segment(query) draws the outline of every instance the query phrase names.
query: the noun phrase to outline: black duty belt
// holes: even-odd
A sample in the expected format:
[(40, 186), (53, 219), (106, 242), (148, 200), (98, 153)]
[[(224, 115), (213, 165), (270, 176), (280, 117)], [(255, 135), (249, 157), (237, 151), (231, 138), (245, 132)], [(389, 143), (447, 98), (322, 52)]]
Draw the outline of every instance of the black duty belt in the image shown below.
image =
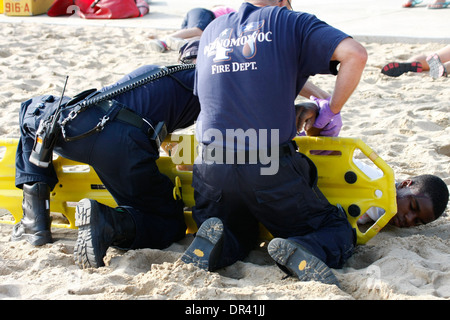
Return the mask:
[[(104, 101), (97, 104), (96, 107), (100, 108), (111, 121), (115, 119), (126, 123), (141, 129), (145, 130), (145, 128), (154, 125), (150, 121), (146, 120), (144, 121), (143, 117), (140, 116), (134, 112), (130, 110), (125, 108), (125, 106), (113, 100), (107, 100), (109, 101)], [(115, 107), (116, 110), (111, 109)]]
[[(260, 156), (260, 152), (268, 157), (268, 158), (272, 156), (271, 149), (264, 150), (242, 151), (238, 152), (232, 151), (215, 146), (200, 144), (201, 148), (201, 153), (204, 161), (214, 161), (218, 164), (220, 162), (224, 164), (243, 164), (241, 161), (243, 157), (245, 159), (244, 163), (255, 163), (249, 161), (256, 160), (257, 162), (261, 161)], [(279, 158), (292, 155), (296, 153), (298, 149), (298, 147), (295, 141), (292, 140), (288, 142), (280, 145), (278, 152)], [(214, 153), (218, 150), (220, 150), (222, 154), (221, 156)], [(229, 163), (231, 159), (234, 162)]]
[(105, 117), (107, 117), (111, 120), (118, 120), (136, 127), (142, 130), (148, 136), (150, 140), (154, 140), (159, 148), (161, 144), (164, 140), (167, 135), (167, 129), (165, 124), (163, 121), (158, 123), (154, 125), (151, 120), (143, 118), (143, 117), (128, 109), (123, 105), (116, 101), (112, 100), (109, 100), (98, 103), (96, 106), (105, 112)]
[(75, 141), (95, 133), (102, 131), (107, 122), (115, 120), (118, 120), (138, 128), (142, 130), (149, 138), (151, 140), (155, 141), (158, 148), (167, 135), (167, 129), (164, 122), (159, 122), (158, 124), (154, 125), (151, 120), (146, 119), (132, 111), (126, 108), (126, 106), (114, 100), (105, 100), (107, 101), (102, 101), (93, 106), (99, 108), (104, 112), (104, 116), (100, 120), (98, 124), (90, 130), (77, 136), (71, 137), (67, 137), (63, 129), (63, 136), (66, 141)]

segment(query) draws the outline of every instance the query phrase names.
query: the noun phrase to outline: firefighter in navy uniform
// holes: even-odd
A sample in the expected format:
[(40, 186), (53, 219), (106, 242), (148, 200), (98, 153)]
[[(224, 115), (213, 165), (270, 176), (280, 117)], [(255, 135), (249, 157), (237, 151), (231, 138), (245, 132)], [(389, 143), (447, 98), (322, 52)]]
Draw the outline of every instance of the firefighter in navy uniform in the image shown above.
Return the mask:
[[(127, 249), (144, 248), (165, 248), (184, 237), (186, 230), (182, 201), (173, 199), (173, 184), (168, 177), (161, 173), (156, 164), (159, 154), (158, 137), (151, 139), (149, 135), (157, 124), (164, 122), (168, 132), (187, 127), (193, 124), (200, 110), (198, 99), (192, 93), (195, 69), (190, 68), (160, 78), (85, 109), (64, 125), (64, 132), (67, 137), (81, 137), (77, 139), (65, 139), (59, 134), (54, 147), (54, 152), (66, 158), (91, 165), (118, 205), (117, 209), (111, 208), (91, 199), (83, 199), (78, 203), (76, 211), (76, 223), (79, 229), (74, 252), (75, 263), (82, 268), (101, 267), (107, 250), (111, 246)], [(34, 97), (22, 104), (20, 114), (21, 135), (16, 155), (16, 187), (23, 189), (23, 218), (13, 229), (12, 240), (26, 240), (36, 246), (51, 242), (50, 193), (58, 182), (56, 174), (51, 162), (47, 168), (37, 166), (29, 161), (35, 140), (36, 131), (41, 120), (53, 113), (60, 103), (60, 97), (48, 96)], [(131, 72), (115, 84), (99, 91), (104, 92), (158, 68), (154, 65), (148, 65)], [(181, 49), (180, 61), (186, 61), (196, 56), (196, 46), (189, 43)], [(99, 125), (99, 119), (108, 119), (100, 130), (91, 130)], [(61, 113), (61, 122), (68, 118), (69, 111)], [(70, 99), (64, 96), (62, 103), (67, 103)]]

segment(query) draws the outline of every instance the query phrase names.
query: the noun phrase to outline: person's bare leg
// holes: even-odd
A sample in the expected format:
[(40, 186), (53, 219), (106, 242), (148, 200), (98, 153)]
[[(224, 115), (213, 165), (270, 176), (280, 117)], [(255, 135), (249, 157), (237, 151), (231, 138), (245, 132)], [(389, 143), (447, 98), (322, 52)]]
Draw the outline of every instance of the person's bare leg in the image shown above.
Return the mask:
[(149, 48), (153, 51), (161, 52), (165, 52), (171, 49), (172, 50), (178, 51), (181, 47), (188, 39), (192, 39), (199, 38), (203, 32), (202, 30), (196, 27), (192, 27), (194, 28), (182, 29), (178, 30), (175, 32), (159, 40), (155, 35), (149, 35), (150, 40), (149, 44)]
[(184, 39), (188, 39), (201, 36), (203, 32), (202, 30), (196, 27), (192, 27), (194, 28), (182, 29), (181, 29), (169, 35), (171, 37)]
[[(448, 45), (433, 53), (433, 54), (437, 54), (439, 56), (440, 60), (445, 67), (447, 71), (450, 65), (450, 45)], [(415, 56), (408, 59), (408, 62), (420, 62), (422, 65), (422, 71), (429, 71), (430, 67), (427, 61), (427, 58), (431, 56), (431, 55), (420, 54)]]
[(437, 51), (436, 50), (436, 54), (438, 54), (442, 62), (445, 63), (450, 61), (450, 45), (448, 45), (443, 48)]
[(427, 55), (421, 54), (414, 56), (407, 60), (407, 62), (420, 62), (422, 65), (422, 71), (428, 71), (429, 69), (429, 67), (427, 61), (426, 62)]
[[(436, 78), (446, 74), (448, 69), (450, 65), (450, 44), (439, 50), (429, 55), (421, 54), (416, 55), (408, 59), (406, 63), (396, 62), (392, 62), (383, 67), (382, 72), (383, 73), (389, 76), (398, 76), (404, 73), (411, 71), (415, 72), (430, 71), (430, 66), (428, 62), (432, 56), (437, 55), (438, 59), (433, 59), (433, 61), (441, 59), (440, 60), (441, 65), (443, 65), (444, 69), (436, 71), (432, 71)], [(433, 62), (434, 64), (434, 68), (441, 66)]]
[[(420, 54), (415, 56), (414, 56), (407, 60), (409, 62), (420, 62), (422, 65), (422, 70), (425, 71), (429, 71), (429, 66), (427, 62), (427, 57), (430, 55)], [(439, 57), (442, 63), (446, 64), (445, 63), (450, 61), (450, 45), (447, 45), (447, 46), (435, 52)]]
[(171, 34), (164, 38), (164, 40), (168, 47), (173, 50), (178, 51), (188, 40), (197, 38), (199, 39), (203, 32), (202, 30), (196, 27), (192, 27), (194, 28), (181, 29)]

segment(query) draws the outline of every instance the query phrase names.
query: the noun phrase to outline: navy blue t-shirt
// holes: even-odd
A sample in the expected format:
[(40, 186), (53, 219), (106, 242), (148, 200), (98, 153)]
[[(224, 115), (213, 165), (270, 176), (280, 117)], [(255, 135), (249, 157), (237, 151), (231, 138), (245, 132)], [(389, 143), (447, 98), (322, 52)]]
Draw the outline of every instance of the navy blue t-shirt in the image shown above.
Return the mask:
[[(117, 96), (113, 98), (138, 114), (150, 120), (155, 124), (161, 121), (165, 121), (167, 128), (169, 132), (192, 125), (198, 116), (200, 109), (198, 98), (193, 94), (192, 90), (194, 85), (195, 72), (194, 68), (189, 70), (181, 71), (175, 73), (170, 76), (166, 76), (154, 81)], [(155, 69), (159, 67), (155, 65), (147, 65), (137, 69), (125, 76), (116, 83), (110, 86), (105, 87), (99, 91), (104, 91)]]
[[(334, 73), (330, 63), (333, 52), (340, 42), (349, 36), (318, 19), (312, 14), (290, 11), (285, 8), (270, 6), (260, 8), (244, 2), (238, 12), (220, 17), (211, 22), (205, 30), (200, 41), (195, 88), (194, 93), (198, 95), (201, 106), (201, 111), (197, 121), (197, 139), (206, 144), (216, 141), (220, 145), (217, 135), (219, 131), (227, 139), (226, 129), (242, 129), (243, 133), (252, 128), (258, 133), (262, 129), (279, 129), (279, 142), (283, 143), (293, 138), (296, 133), (294, 101), (310, 75)], [(251, 143), (246, 142), (236, 149), (254, 149)]]

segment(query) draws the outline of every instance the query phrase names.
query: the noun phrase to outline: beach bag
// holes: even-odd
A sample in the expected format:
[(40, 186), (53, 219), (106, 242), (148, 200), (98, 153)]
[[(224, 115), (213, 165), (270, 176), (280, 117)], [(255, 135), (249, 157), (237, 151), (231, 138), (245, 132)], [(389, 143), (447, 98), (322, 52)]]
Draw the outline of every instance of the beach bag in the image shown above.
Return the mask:
[(47, 13), (49, 16), (72, 15), (74, 11), (82, 18), (89, 19), (119, 19), (132, 18), (142, 16), (149, 12), (149, 6), (145, 0), (98, 0), (100, 1), (92, 0), (56, 0), (49, 9)]
[(72, 8), (68, 8), (71, 6), (75, 6), (74, 0), (55, 0), (52, 5), (47, 12), (47, 15), (52, 17), (66, 15), (71, 15), (72, 13)]
[[(131, 18), (140, 16), (140, 13), (138, 9), (134, 0), (101, 0), (96, 3), (93, 8), (91, 5), (92, 1), (88, 0), (78, 0), (75, 2), (83, 2), (83, 9), (81, 5), (79, 13), (80, 17), (87, 19), (118, 19)], [(86, 3), (90, 4), (86, 7)]]

